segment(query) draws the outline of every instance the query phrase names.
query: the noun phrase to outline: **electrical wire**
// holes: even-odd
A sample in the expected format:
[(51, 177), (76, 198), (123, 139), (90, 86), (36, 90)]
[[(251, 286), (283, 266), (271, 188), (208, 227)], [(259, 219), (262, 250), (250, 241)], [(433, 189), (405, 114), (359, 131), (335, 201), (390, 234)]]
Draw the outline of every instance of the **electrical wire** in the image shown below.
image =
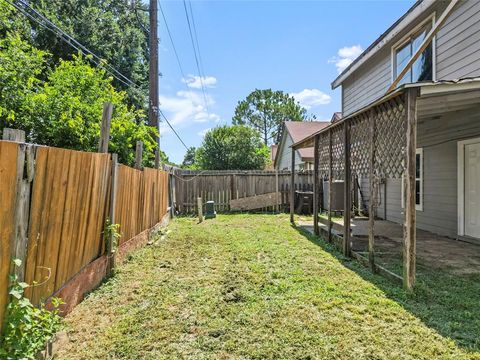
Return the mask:
[(177, 63), (179, 67), (182, 77), (182, 78), (186, 80), (186, 77), (176, 48), (170, 29), (167, 22), (165, 14), (161, 5), (160, 0), (158, 0), (158, 5), (164, 21), (167, 32), (168, 35), (176, 58)]
[[(80, 52), (84, 55), (88, 55), (92, 56), (91, 61), (98, 66), (103, 68), (116, 79), (127, 86), (133, 86), (140, 88), (136, 83), (121, 73), (112, 66), (105, 62), (105, 60), (98, 56), (65, 32), (29, 5), (20, 0), (19, 1), (22, 5), (21, 7), (16, 3), (9, 0), (3, 0), (15, 8), (25, 16), (42, 27), (50, 31), (56, 35), (62, 40), (76, 50)], [(35, 15), (30, 14), (26, 9), (31, 10)]]
[[(21, 0), (18, 1), (23, 5), (21, 6), (17, 5), (17, 3), (12, 2), (9, 0), (3, 0), (18, 10), (22, 14), (42, 27), (52, 32), (65, 42), (78, 51), (85, 55), (91, 55), (92, 57), (97, 59), (97, 61), (92, 61), (98, 66), (105, 68), (105, 64), (110, 69), (104, 69), (112, 76), (127, 86), (133, 86), (139, 89), (141, 89), (137, 84), (112, 66), (105, 63), (103, 59), (98, 56), (65, 32), (37, 11), (32, 8)], [(185, 143), (161, 110), (159, 110), (162, 116), (180, 141), (187, 150), (189, 150)], [(30, 9), (39, 18), (36, 18), (34, 16), (24, 9), (24, 7)], [(52, 27), (45, 25), (49, 23)], [(42, 19), (45, 23), (44, 23), (38, 19)]]
[(208, 103), (203, 79), (202, 74), (200, 67), (200, 64), (196, 49), (192, 28), (185, 0), (183, 0), (184, 9), (189, 30), (190, 37), (192, 44), (196, 64), (199, 75), (199, 78), (203, 95), (207, 112), (208, 113), (209, 112), (208, 107)]
[(188, 0), (191, 18), (192, 20), (193, 29), (197, 51), (199, 59), (201, 75), (205, 78), (206, 78), (204, 70), (202, 58), (198, 39), (198, 33), (196, 29), (196, 25), (193, 11), (192, 4), (191, 0)]
[(161, 110), (159, 110), (159, 111), (161, 115), (167, 123), (179, 140), (183, 145), (188, 152), (189, 149), (185, 143), (174, 128), (173, 127), (169, 121)]

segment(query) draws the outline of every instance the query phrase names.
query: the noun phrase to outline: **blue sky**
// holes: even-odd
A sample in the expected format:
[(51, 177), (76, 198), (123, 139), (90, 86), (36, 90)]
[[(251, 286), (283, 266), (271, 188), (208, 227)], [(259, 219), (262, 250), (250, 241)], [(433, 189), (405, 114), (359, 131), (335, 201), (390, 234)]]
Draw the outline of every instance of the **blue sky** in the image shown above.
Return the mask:
[[(255, 88), (281, 90), (294, 95), (319, 120), (330, 119), (333, 112), (340, 110), (340, 89), (332, 91), (330, 85), (342, 67), (346, 65), (384, 31), (413, 4), (413, 0), (365, 1), (191, 1), (197, 32), (205, 78), (203, 82), (206, 88), (206, 100), (201, 90), (186, 18), (182, 1), (161, 1), (162, 6), (187, 80), (183, 79), (160, 12), (159, 17), (159, 35), (161, 39), (159, 53), (160, 71), (163, 75), (160, 81), (160, 107), (188, 146), (200, 146), (204, 132), (218, 125), (230, 124), (237, 102), (243, 99)], [(164, 122), (161, 126), (161, 147), (173, 162), (181, 163), (186, 150)]]

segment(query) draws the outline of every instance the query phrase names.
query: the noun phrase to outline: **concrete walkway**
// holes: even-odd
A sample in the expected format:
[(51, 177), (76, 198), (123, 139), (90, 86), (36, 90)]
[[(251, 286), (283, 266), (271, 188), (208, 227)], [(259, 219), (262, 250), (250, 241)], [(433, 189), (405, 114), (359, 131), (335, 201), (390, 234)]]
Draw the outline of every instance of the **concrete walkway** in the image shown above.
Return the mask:
[[(425, 265), (450, 269), (454, 274), (480, 274), (480, 246), (434, 234), (430, 232), (417, 229), (417, 258), (421, 259)], [(388, 221), (382, 220), (375, 220), (375, 248), (379, 256), (396, 257), (402, 257), (402, 252), (403, 230), (402, 225)], [(368, 251), (368, 220), (361, 218), (352, 219), (353, 244), (352, 249), (360, 252), (364, 252)], [(298, 224), (313, 233), (313, 222), (301, 221)], [(325, 225), (320, 224), (320, 226), (326, 229)]]

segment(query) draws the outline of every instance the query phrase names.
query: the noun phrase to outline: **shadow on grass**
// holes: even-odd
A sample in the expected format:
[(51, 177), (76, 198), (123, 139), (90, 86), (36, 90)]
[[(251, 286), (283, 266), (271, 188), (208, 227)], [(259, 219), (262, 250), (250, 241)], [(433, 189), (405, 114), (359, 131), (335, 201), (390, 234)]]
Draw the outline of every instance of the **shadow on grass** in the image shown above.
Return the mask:
[[(480, 352), (480, 274), (466, 275), (457, 275), (447, 268), (430, 268), (424, 265), (421, 259), (417, 259), (417, 283), (414, 293), (407, 293), (402, 287), (379, 275), (374, 274), (355, 260), (345, 257), (331, 244), (321, 238), (314, 236), (304, 228), (293, 226), (296, 230), (311, 242), (319, 246), (324, 250), (334, 255), (342, 264), (382, 290), (389, 298), (402, 305), (405, 309), (424, 322), (428, 327), (432, 328), (443, 336), (451, 339), (461, 348), (468, 351)], [(389, 269), (394, 269), (396, 273), (401, 273), (401, 259), (386, 259)]]

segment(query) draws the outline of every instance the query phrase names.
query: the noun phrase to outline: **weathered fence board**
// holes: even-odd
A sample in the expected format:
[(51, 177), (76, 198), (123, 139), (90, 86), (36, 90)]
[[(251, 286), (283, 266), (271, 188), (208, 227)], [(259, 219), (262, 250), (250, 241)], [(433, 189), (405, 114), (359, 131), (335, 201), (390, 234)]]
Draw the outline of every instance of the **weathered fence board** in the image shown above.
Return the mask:
[(168, 203), (168, 174), (167, 172), (146, 168), (142, 171), (127, 167), (119, 164), (117, 178), (117, 194), (115, 214), (116, 221), (120, 226), (120, 234), (121, 232), (120, 244), (145, 230), (150, 228), (160, 221), (167, 211)]
[(0, 325), (3, 318), (8, 299), (9, 274), (10, 268), (10, 242), (13, 235), (14, 229), (13, 225), (14, 221), (15, 203), (17, 162), (14, 160), (17, 158), (18, 148), (17, 144), (9, 142), (0, 142)]
[[(164, 221), (168, 206), (168, 172), (145, 168), (141, 171), (120, 165), (116, 174), (117, 179), (115, 193), (112, 193), (112, 155), (105, 153), (90, 153), (0, 140), (0, 326), (4, 317), (8, 298), (9, 274), (12, 270), (11, 258), (19, 254), (25, 265), (25, 282), (31, 285), (25, 293), (34, 304), (38, 304), (59, 293), (72, 301), (66, 307), (70, 309), (81, 300), (84, 291), (91, 290), (107, 273), (90, 273), (103, 270), (104, 259), (107, 252), (104, 233), (107, 218), (113, 214), (116, 218), (115, 223), (120, 224), (122, 236), (119, 243), (127, 243), (121, 249), (123, 254), (140, 245), (145, 238), (145, 231)], [(111, 209), (112, 199), (116, 199), (115, 206)], [(20, 193), (18, 184), (22, 185)]]
[(230, 211), (248, 210), (261, 209), (261, 208), (272, 207), (278, 204), (280, 199), (280, 193), (270, 193), (248, 197), (230, 200)]
[(26, 293), (35, 305), (50, 296), (83, 267), (101, 254), (103, 247), (103, 230), (106, 211), (108, 207), (108, 194), (110, 167), (110, 155), (89, 153), (45, 147), (37, 149), (36, 175), (34, 180), (31, 207), (31, 217), (26, 269), (26, 282), (30, 284), (42, 284), (27, 289)]
[[(205, 201), (213, 200), (215, 203), (215, 209), (218, 213), (231, 211), (231, 200), (233, 200), (271, 193), (279, 191), (280, 195), (279, 208), (283, 211), (288, 207), (290, 202), (288, 194), (289, 194), (291, 179), (291, 171), (203, 171), (175, 170), (173, 178), (175, 193), (174, 197), (177, 209), (180, 213), (187, 214), (196, 213), (196, 199), (200, 196)], [(313, 171), (298, 171), (295, 175), (295, 189), (306, 191), (307, 190), (313, 191)], [(271, 206), (266, 206), (264, 210), (275, 211)]]

